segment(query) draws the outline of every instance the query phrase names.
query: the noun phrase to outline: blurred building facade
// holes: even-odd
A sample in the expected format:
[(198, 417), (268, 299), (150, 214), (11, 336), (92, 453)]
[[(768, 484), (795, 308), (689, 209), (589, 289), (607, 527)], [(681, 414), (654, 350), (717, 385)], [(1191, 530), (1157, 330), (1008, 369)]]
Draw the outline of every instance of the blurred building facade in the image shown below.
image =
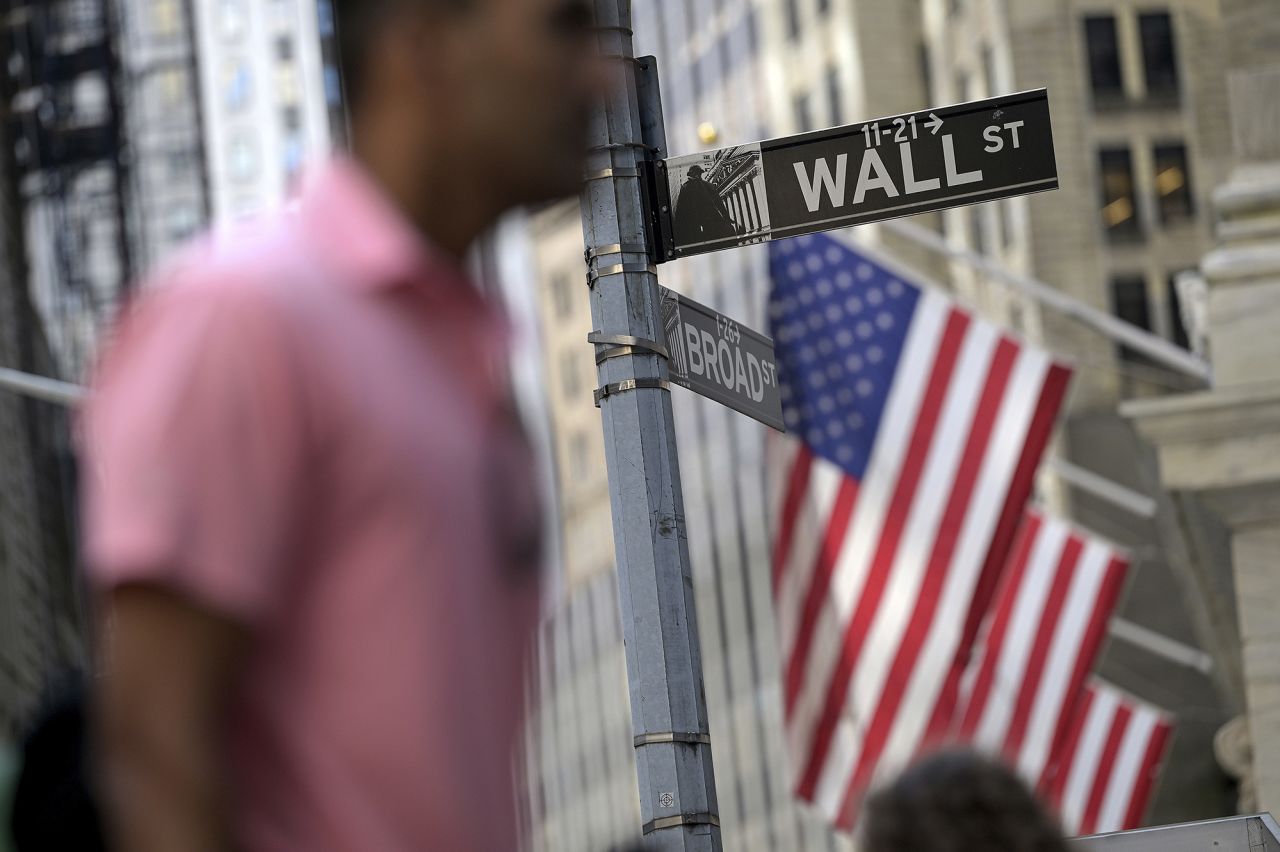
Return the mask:
[[(976, 252), (1183, 346), (1192, 344), (1175, 280), (1212, 245), (1211, 193), (1230, 163), (1223, 66), (1227, 44), (1218, 0), (1176, 0), (1156, 5), (1125, 0), (785, 0), (781, 2), (648, 0), (633, 9), (637, 51), (658, 56), (670, 154), (678, 155), (916, 109), (1048, 86), (1062, 189), (918, 218), (912, 221), (943, 235), (956, 250)], [(1040, 479), (1039, 498), (1094, 531), (1133, 549), (1135, 569), (1122, 613), (1125, 630), (1108, 644), (1100, 670), (1115, 683), (1179, 714), (1179, 734), (1149, 819), (1160, 823), (1230, 813), (1232, 785), (1214, 759), (1212, 739), (1242, 701), (1231, 586), (1208, 589), (1196, 580), (1197, 566), (1226, 552), (1225, 531), (1214, 527), (1189, 549), (1160, 536), (1179, 511), (1153, 477), (1152, 458), (1117, 411), (1122, 400), (1188, 390), (1196, 382), (1172, 373), (885, 226), (865, 226), (853, 237), (879, 246), (999, 323), (1076, 361), (1076, 385), (1051, 453), (1153, 498), (1156, 516), (1130, 515), (1047, 471)], [(724, 840), (731, 849), (837, 849), (846, 845), (790, 797), (768, 575), (768, 485), (763, 478), (766, 432), (747, 418), (677, 389), (673, 392)], [(567, 575), (612, 584), (611, 545), (599, 421), (591, 407), (592, 351), (583, 339), (589, 325), (576, 207), (566, 206), (546, 214), (533, 229), (533, 243), (555, 260), (539, 263), (538, 289), (552, 386), (549, 390), (561, 455), (559, 481)], [(677, 261), (660, 267), (660, 282), (763, 331), (768, 284), (763, 250), (753, 247)], [(526, 767), (533, 780), (555, 777), (562, 803), (580, 802), (595, 776), (545, 747)], [(582, 848), (564, 826), (580, 824), (544, 797), (533, 821), (534, 848)], [(586, 706), (556, 695), (553, 717), (581, 751), (604, 732), (581, 724), (602, 707), (594, 696)], [(571, 580), (552, 624), (575, 613), (592, 584)], [(553, 625), (545, 638), (543, 680), (566, 658)], [(613, 657), (614, 684), (624, 671), (619, 636), (597, 638), (598, 653)], [(618, 836), (634, 829), (633, 812), (619, 812)], [(626, 774), (631, 761), (618, 760), (610, 771)], [(612, 700), (628, 700), (620, 685)]]
[[(122, 301), (135, 281), (201, 230), (282, 203), (304, 167), (345, 136), (331, 0), (10, 0), (0, 3), (0, 37), (6, 60), (0, 94), (6, 105), (0, 139), (0, 220), (4, 249), (0, 280), (0, 367), (81, 382)], [(0, 391), (0, 743), (19, 734), (50, 679), (62, 668), (85, 665), (86, 613), (75, 575), (75, 474), (67, 412)]]

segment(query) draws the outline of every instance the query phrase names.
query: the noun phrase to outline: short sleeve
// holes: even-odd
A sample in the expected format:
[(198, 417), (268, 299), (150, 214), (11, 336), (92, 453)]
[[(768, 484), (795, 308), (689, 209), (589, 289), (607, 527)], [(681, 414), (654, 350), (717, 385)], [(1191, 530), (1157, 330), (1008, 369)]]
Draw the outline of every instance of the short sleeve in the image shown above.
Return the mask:
[(175, 284), (145, 298), (128, 314), (104, 360), (81, 424), (85, 564), (98, 590), (134, 582), (157, 584), (252, 628), (284, 593), (306, 511), (307, 427), (300, 365), (293, 356), (282, 304), (247, 283), (209, 283)]

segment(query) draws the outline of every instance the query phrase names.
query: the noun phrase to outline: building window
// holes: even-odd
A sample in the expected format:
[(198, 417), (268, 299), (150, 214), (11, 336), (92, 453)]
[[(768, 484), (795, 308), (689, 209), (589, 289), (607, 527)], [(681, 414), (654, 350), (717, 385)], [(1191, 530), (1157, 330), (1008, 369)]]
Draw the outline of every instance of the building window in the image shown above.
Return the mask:
[(983, 68), (986, 87), (986, 96), (993, 97), (999, 94), (1000, 90), (996, 76), (995, 60), (993, 48), (988, 45), (983, 48), (982, 53)]
[(1138, 18), (1147, 96), (1152, 97), (1176, 97), (1179, 88), (1172, 20), (1168, 13), (1141, 14)]
[(160, 73), (160, 85), (163, 102), (168, 109), (174, 107), (185, 101), (189, 95), (187, 88), (187, 72), (180, 68), (168, 68)]
[(283, 125), (287, 131), (300, 131), (302, 124), (301, 111), (299, 107), (295, 106), (287, 106), (282, 113)]
[(242, 59), (228, 62), (223, 68), (222, 90), (225, 108), (231, 112), (238, 112), (248, 104), (251, 96), (252, 82), (251, 72), (247, 61)]
[(153, 0), (151, 7), (151, 20), (154, 33), (161, 37), (172, 37), (178, 33), (179, 25), (179, 11), (178, 0)]
[(200, 219), (198, 211), (192, 206), (188, 204), (182, 204), (171, 207), (167, 212), (165, 228), (168, 240), (172, 243), (183, 242), (192, 236), (200, 226)]
[[(1111, 282), (1112, 311), (1119, 319), (1147, 331), (1151, 331), (1151, 323), (1150, 308), (1145, 279), (1139, 276), (1116, 277)], [(1145, 358), (1141, 354), (1122, 345), (1118, 349), (1120, 359), (1132, 362), (1141, 362)]]
[(317, 5), (317, 24), (319, 37), (326, 40), (335, 36), (335, 23), (333, 7), (331, 0), (318, 0)]
[(810, 111), (810, 100), (808, 95), (799, 95), (794, 98), (793, 105), (793, 110), (797, 132), (804, 132), (812, 128), (812, 119)]
[(281, 62), (292, 62), (294, 54), (294, 46), (292, 38), (288, 36), (279, 36), (276, 41), (276, 57)]
[(277, 67), (275, 78), (277, 97), (282, 105), (290, 105), (299, 103), (301, 98), (300, 86), (297, 71), (294, 65), (281, 63)]
[(800, 14), (798, 4), (798, 0), (785, 0), (785, 10), (787, 18), (787, 29), (788, 37), (792, 40), (798, 40), (800, 33)]
[(1012, 248), (1013, 234), (1012, 218), (1013, 214), (1012, 201), (1006, 200), (997, 202), (997, 220), (999, 231), (1000, 246), (1006, 250)]
[(1123, 86), (1116, 23), (1114, 16), (1090, 16), (1084, 22), (1091, 88), (1096, 100), (1113, 101), (1123, 98)]
[(579, 378), (580, 372), (578, 358), (578, 351), (574, 349), (567, 349), (561, 352), (561, 382), (564, 396), (569, 400), (577, 396), (580, 389)]
[(1167, 286), (1167, 302), (1169, 318), (1169, 326), (1173, 342), (1185, 349), (1190, 349), (1189, 336), (1181, 304), (1181, 299), (1177, 282), (1178, 275), (1168, 277)]
[(334, 65), (326, 65), (324, 69), (324, 80), (326, 101), (330, 107), (335, 107), (341, 104), (342, 98), (342, 92), (340, 72)]
[(240, 134), (233, 138), (229, 145), (228, 152), (228, 165), (230, 174), (233, 180), (239, 182), (249, 182), (257, 178), (258, 158), (256, 143), (252, 137), (245, 134)]
[(1102, 220), (1108, 234), (1114, 239), (1132, 239), (1140, 234), (1135, 195), (1131, 156), (1128, 148), (1102, 149), (1099, 154), (1102, 191)]
[(969, 242), (971, 250), (978, 255), (986, 255), (989, 249), (986, 242), (982, 211), (983, 206), (975, 206), (967, 210), (969, 229)]
[(1186, 150), (1183, 144), (1155, 145), (1154, 152), (1155, 176), (1154, 181), (1161, 224), (1168, 225), (1191, 219), (1194, 212)]
[(562, 319), (567, 317), (572, 313), (573, 305), (572, 279), (568, 274), (560, 273), (553, 276), (551, 283), (552, 294), (554, 302), (555, 311), (558, 318)]
[(817, 0), (817, 7), (819, 14), (826, 14), (830, 8), (830, 0)]
[(839, 72), (835, 66), (828, 69), (826, 80), (831, 122), (831, 126), (837, 126), (843, 123), (841, 100), (841, 92)]
[(229, 41), (239, 41), (243, 36), (246, 23), (243, 0), (221, 0), (219, 11), (219, 19), (221, 31), (223, 38)]
[(286, 135), (283, 148), (283, 165), (287, 191), (290, 187), (292, 179), (300, 170), (305, 159), (306, 146), (301, 134), (296, 132), (291, 132)]
[(581, 481), (589, 475), (590, 462), (587, 436), (582, 430), (576, 430), (571, 434), (569, 443), (570, 467), (571, 475), (576, 480)]

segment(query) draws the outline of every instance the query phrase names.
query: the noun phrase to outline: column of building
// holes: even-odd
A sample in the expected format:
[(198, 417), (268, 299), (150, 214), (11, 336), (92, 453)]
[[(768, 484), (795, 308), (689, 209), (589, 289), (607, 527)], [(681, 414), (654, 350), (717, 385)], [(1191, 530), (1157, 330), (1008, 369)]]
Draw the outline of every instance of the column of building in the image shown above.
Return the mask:
[[(1207, 286), (1207, 340), (1216, 375), (1213, 391), (1127, 404), (1122, 410), (1157, 449), (1165, 486), (1214, 513), (1230, 529), (1232, 566), (1209, 566), (1209, 570), (1230, 571), (1235, 586), (1247, 708), (1245, 726), (1235, 725), (1224, 732), (1247, 730), (1253, 767), (1243, 766), (1241, 809), (1280, 810), (1280, 627), (1274, 615), (1280, 605), (1280, 413), (1280, 275), (1280, 113), (1274, 106), (1280, 85), (1280, 18), (1267, 0), (1225, 0), (1222, 4), (1230, 50), (1228, 86), (1236, 165), (1227, 183), (1213, 195), (1219, 246), (1205, 257), (1200, 269)], [(1236, 747), (1237, 756), (1250, 750)]]

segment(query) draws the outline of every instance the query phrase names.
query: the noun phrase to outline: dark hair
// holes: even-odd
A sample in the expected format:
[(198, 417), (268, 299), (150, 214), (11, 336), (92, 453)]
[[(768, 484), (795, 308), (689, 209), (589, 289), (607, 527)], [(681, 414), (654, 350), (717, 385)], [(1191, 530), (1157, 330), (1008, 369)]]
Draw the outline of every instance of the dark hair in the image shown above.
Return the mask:
[(394, 13), (413, 7), (461, 10), (470, 5), (471, 0), (332, 0), (337, 28), (339, 53), (344, 92), (349, 108), (360, 98), (372, 47), (382, 28)]
[(1066, 845), (1060, 829), (1022, 780), (1007, 766), (970, 751), (955, 750), (936, 753), (912, 766), (891, 784), (870, 796), (866, 805), (863, 849), (867, 852), (1066, 852)]

